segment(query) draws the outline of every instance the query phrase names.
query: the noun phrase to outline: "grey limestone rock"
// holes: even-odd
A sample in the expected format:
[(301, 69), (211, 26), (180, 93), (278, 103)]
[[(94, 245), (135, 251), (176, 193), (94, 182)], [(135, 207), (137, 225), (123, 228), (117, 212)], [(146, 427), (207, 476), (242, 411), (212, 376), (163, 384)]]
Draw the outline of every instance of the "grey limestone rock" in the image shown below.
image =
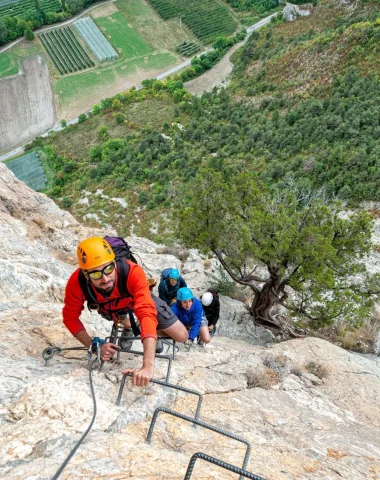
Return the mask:
[[(9, 480), (43, 480), (53, 476), (89, 426), (93, 416), (94, 406), (90, 383), (91, 378), (97, 405), (97, 415), (91, 431), (60, 475), (61, 479), (183, 479), (192, 453), (200, 451), (238, 466), (243, 465), (244, 449), (241, 443), (167, 414), (159, 414), (150, 445), (145, 442), (154, 410), (160, 406), (191, 416), (195, 414), (199, 396), (154, 384), (144, 389), (133, 387), (128, 379), (118, 407), (116, 400), (120, 392), (121, 370), (141, 366), (141, 357), (130, 353), (121, 355), (119, 361), (106, 363), (102, 372), (90, 368), (86, 351), (70, 351), (55, 355), (46, 367), (40, 353), (48, 346), (79, 346), (62, 325), (61, 312), (64, 286), (75, 265), (75, 248), (79, 239), (101, 232), (81, 226), (68, 213), (60, 211), (50, 199), (27, 188), (0, 164), (0, 300), (0, 336), (2, 343), (0, 354), (0, 477)], [(247, 469), (263, 478), (281, 480), (305, 479), (312, 480), (370, 479), (379, 477), (380, 468), (380, 419), (378, 403), (380, 395), (380, 365), (377, 357), (365, 357), (348, 352), (317, 338), (290, 341), (276, 344), (270, 331), (254, 326), (242, 303), (223, 296), (219, 332), (206, 348), (180, 349), (172, 366), (170, 382), (203, 394), (200, 420), (249, 440), (253, 448)], [(156, 276), (167, 266), (178, 266), (197, 294), (208, 285), (207, 269), (215, 268), (193, 251), (181, 260), (175, 255), (159, 252), (159, 247), (147, 240), (130, 237), (129, 242), (139, 254), (146, 272)], [(110, 332), (110, 323), (85, 310), (82, 319), (91, 334), (106, 337)], [(229, 473), (210, 464), (197, 462), (193, 478), (221, 479), (230, 477)], [(168, 359), (156, 359), (155, 379), (163, 381), (167, 373)]]

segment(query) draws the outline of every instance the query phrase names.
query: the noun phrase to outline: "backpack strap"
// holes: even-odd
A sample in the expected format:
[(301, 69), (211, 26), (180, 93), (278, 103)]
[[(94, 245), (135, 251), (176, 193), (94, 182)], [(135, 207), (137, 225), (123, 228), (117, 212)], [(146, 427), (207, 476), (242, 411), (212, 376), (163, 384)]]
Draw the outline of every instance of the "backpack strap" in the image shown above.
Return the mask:
[(82, 270), (80, 270), (79, 273), (78, 278), (79, 284), (87, 302), (87, 306), (90, 311), (96, 309), (96, 311), (99, 307), (97, 300), (92, 289), (89, 281), (85, 276)]
[[(123, 298), (133, 298), (127, 288), (127, 281), (130, 268), (128, 263), (125, 258), (116, 258), (116, 261), (118, 269), (118, 288), (120, 293)], [(128, 309), (128, 313), (132, 329), (135, 336), (140, 336), (140, 328), (136, 323), (134, 315), (132, 309)]]
[[(133, 298), (127, 288), (127, 280), (130, 268), (125, 258), (117, 258), (116, 261), (118, 269), (118, 289), (123, 299), (124, 298)], [(99, 304), (96, 298), (90, 282), (85, 276), (82, 270), (80, 269), (78, 277), (79, 284), (87, 302), (87, 306), (89, 310), (99, 310)], [(140, 329), (136, 322), (132, 309), (128, 309), (128, 313), (132, 329), (135, 336), (140, 336)]]
[(123, 258), (116, 258), (116, 262), (118, 270), (118, 289), (123, 299), (124, 298), (132, 298), (132, 296), (128, 290), (127, 285), (127, 281), (130, 269), (129, 265), (125, 258), (121, 257)]
[[(116, 262), (118, 270), (118, 289), (123, 299), (124, 298), (133, 298), (127, 288), (127, 280), (130, 268), (128, 262), (123, 258), (117, 258)], [(99, 304), (97, 300), (90, 282), (85, 276), (82, 270), (80, 269), (78, 277), (79, 284), (87, 302), (87, 306), (90, 311), (95, 309), (98, 310), (99, 308)]]
[(136, 324), (135, 318), (132, 310), (130, 308), (128, 312), (128, 313), (130, 321), (131, 327), (135, 337), (140, 336), (141, 333), (139, 325)]

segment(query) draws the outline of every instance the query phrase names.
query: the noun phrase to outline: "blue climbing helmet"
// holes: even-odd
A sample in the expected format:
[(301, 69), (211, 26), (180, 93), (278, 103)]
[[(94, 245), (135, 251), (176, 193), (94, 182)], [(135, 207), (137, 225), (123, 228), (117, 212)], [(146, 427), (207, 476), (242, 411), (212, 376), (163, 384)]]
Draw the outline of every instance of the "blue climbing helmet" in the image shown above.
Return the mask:
[(180, 276), (179, 271), (178, 269), (171, 269), (168, 275), (169, 279), (174, 279), (178, 280)]
[(194, 297), (191, 290), (187, 287), (181, 287), (177, 292), (177, 300), (180, 301), (192, 300)]

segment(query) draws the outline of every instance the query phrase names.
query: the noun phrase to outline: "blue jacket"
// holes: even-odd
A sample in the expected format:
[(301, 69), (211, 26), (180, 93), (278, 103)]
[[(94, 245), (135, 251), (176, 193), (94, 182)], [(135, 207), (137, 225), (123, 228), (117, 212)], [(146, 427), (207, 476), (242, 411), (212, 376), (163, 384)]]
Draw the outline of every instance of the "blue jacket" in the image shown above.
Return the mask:
[(168, 305), (170, 305), (170, 301), (174, 298), (176, 298), (178, 289), (183, 287), (187, 287), (187, 285), (184, 279), (180, 276), (175, 286), (171, 285), (168, 278), (165, 278), (161, 280), (158, 287), (159, 297), (160, 298), (165, 301)]
[(202, 320), (202, 318), (204, 315), (201, 301), (194, 297), (193, 303), (190, 310), (186, 310), (179, 305), (178, 301), (173, 304), (171, 308), (174, 313), (178, 318), (184, 325), (186, 327), (190, 327), (189, 334), (189, 339), (193, 341), (198, 335)]

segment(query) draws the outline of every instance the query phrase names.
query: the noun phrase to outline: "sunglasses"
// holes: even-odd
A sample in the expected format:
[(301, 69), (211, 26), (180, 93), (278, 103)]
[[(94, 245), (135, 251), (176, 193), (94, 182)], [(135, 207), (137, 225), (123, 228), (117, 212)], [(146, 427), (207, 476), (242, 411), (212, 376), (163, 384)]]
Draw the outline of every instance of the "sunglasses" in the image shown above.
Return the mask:
[(86, 272), (89, 278), (96, 280), (102, 279), (103, 275), (109, 276), (114, 270), (115, 268), (115, 263), (111, 263), (103, 268), (102, 270), (97, 270), (89, 272), (88, 271)]

